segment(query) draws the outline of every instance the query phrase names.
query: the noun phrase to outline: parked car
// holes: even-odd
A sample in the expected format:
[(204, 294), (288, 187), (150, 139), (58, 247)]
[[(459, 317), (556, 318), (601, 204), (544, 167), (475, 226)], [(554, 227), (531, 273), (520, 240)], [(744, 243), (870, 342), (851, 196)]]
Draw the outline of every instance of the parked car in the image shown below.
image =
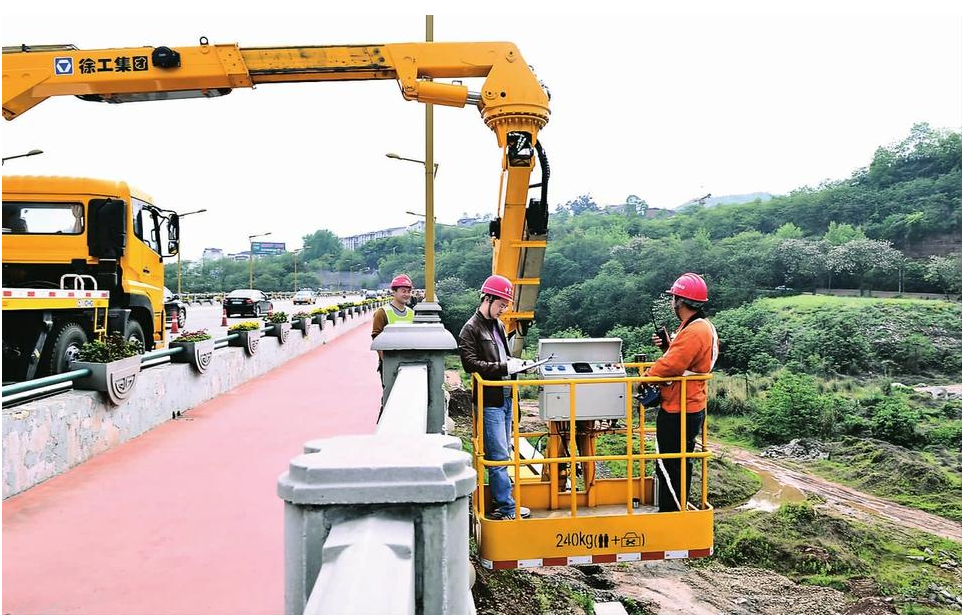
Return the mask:
[(293, 304), (297, 305), (300, 304), (312, 304), (316, 303), (316, 296), (313, 291), (303, 289), (296, 292), (293, 297)]
[(168, 288), (164, 286), (164, 307), (166, 318), (166, 326), (168, 329), (172, 327), (172, 323), (175, 318), (177, 319), (178, 329), (185, 329), (187, 314), (187, 307), (180, 299), (180, 295), (176, 295)]
[(223, 306), (229, 317), (234, 315), (259, 317), (273, 310), (273, 305), (269, 298), (261, 291), (253, 289), (237, 289), (229, 293), (224, 300)]

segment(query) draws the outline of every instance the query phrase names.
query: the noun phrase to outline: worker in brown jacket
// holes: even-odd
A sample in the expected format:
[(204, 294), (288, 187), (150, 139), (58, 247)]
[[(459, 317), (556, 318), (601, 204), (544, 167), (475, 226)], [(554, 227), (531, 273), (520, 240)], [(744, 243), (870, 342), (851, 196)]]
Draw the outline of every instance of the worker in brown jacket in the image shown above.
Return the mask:
[[(651, 341), (665, 352), (648, 370), (648, 376), (673, 377), (710, 373), (718, 357), (718, 337), (714, 327), (706, 318), (704, 307), (708, 300), (707, 285), (700, 275), (687, 272), (676, 280), (669, 291), (673, 310), (682, 323), (670, 340), (664, 340), (656, 333)], [(657, 415), (656, 441), (659, 453), (679, 453), (681, 449), (681, 381), (661, 384), (661, 403)], [(686, 452), (693, 452), (696, 438), (701, 433), (707, 405), (707, 383), (703, 381), (688, 381), (685, 412), (686, 430)], [(680, 511), (680, 459), (657, 460), (659, 495), (659, 511)], [(686, 494), (690, 493), (692, 461), (686, 459)]]

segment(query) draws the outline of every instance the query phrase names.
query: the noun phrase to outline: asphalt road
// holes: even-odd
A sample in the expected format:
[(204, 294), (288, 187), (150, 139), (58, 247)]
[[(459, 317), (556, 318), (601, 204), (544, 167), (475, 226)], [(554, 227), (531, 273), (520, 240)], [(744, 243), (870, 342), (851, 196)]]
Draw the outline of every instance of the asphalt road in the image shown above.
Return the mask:
[[(194, 331), (205, 328), (213, 337), (221, 337), (227, 334), (227, 327), (221, 325), (222, 321), (222, 306), (218, 304), (213, 305), (201, 304), (192, 304), (187, 306), (187, 319), (184, 331)], [(340, 296), (326, 297), (319, 297), (314, 305), (307, 305), (301, 304), (295, 307), (291, 300), (273, 300), (274, 311), (285, 311), (290, 318), (294, 313), (301, 311), (309, 312), (315, 308), (331, 305), (346, 301), (358, 301), (362, 299), (360, 295), (348, 295), (346, 300)], [(244, 321), (250, 321), (253, 317), (232, 317), (228, 319), (228, 325)]]

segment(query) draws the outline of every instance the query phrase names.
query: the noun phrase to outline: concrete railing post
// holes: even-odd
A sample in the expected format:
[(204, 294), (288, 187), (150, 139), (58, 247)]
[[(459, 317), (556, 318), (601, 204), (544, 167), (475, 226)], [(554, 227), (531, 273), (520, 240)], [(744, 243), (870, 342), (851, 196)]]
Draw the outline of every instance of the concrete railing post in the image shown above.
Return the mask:
[(428, 366), (428, 410), (427, 433), (439, 433), (443, 431), (446, 414), (444, 390), (444, 356), (458, 347), (457, 343), (452, 335), (439, 323), (400, 323), (387, 326), (373, 342), (370, 349), (383, 352), (383, 361), (382, 370), (384, 385), (382, 407), (388, 400), (400, 367), (404, 364), (424, 364)]
[[(321, 613), (355, 613), (372, 608), (370, 594), (395, 584), (381, 585), (377, 573), (389, 574), (384, 566), (404, 566), (404, 539), (391, 529), (400, 529), (404, 519), (414, 523), (414, 613), (433, 614), (469, 614), (475, 612), (469, 584), (468, 535), (468, 498), (475, 488), (477, 477), (468, 454), (462, 451), (459, 438), (437, 434), (417, 435), (380, 435), (336, 436), (307, 443), (306, 452), (292, 460), (288, 471), (278, 479), (278, 495), (285, 500), (285, 611), (289, 614), (303, 614), (308, 602)], [(331, 528), (346, 529), (361, 517), (371, 518), (364, 526), (385, 525), (386, 546), (401, 558), (390, 557), (391, 563), (365, 562), (363, 568), (356, 566), (357, 558), (326, 560), (344, 552), (345, 530), (332, 534)], [(367, 581), (353, 593), (342, 587), (325, 586), (325, 580), (339, 580), (356, 570), (356, 576)], [(365, 547), (361, 553), (388, 553), (387, 549)], [(322, 572), (325, 567), (348, 567), (351, 571)], [(329, 534), (337, 540), (326, 546)], [(319, 591), (311, 596), (316, 580)], [(334, 598), (330, 592), (340, 590)]]

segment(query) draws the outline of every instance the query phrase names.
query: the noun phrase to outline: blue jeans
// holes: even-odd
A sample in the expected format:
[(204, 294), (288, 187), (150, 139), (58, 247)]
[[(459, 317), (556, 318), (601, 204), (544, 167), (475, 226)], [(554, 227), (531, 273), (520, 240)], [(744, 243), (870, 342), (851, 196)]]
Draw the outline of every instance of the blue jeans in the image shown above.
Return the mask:
[[(483, 407), (483, 435), (485, 459), (491, 461), (505, 461), (509, 459), (512, 435), (512, 421), (513, 417), (511, 396), (506, 395), (504, 404), (500, 407)], [(512, 485), (507, 466), (497, 467), (488, 467), (488, 477), (494, 508), (502, 513), (513, 512), (515, 503), (512, 493)]]

